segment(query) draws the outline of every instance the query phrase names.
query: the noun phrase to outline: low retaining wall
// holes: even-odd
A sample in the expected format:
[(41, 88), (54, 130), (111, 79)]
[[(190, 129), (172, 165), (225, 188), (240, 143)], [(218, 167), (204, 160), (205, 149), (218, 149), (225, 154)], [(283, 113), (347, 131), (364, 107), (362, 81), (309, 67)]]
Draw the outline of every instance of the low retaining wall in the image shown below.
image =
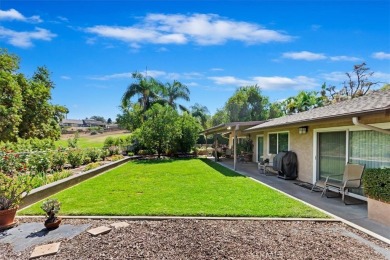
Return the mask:
[(28, 195), (23, 198), (21, 204), (19, 205), (20, 209), (21, 209), (41, 200), (63, 190), (70, 187), (75, 185), (81, 182), (97, 175), (111, 169), (127, 162), (136, 158), (128, 157), (121, 160), (116, 161), (88, 171), (75, 175), (69, 177), (46, 185), (40, 187), (32, 190)]

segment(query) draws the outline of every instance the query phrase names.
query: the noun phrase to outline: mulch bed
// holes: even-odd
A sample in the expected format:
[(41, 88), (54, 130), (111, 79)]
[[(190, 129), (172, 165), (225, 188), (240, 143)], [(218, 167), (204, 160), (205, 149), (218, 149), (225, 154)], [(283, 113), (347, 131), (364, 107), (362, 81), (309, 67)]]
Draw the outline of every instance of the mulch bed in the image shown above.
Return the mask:
[[(338, 222), (283, 221), (223, 220), (202, 220), (179, 219), (173, 220), (148, 221), (144, 220), (127, 220), (130, 226), (118, 229), (113, 229), (110, 233), (94, 237), (85, 232), (71, 239), (63, 239), (55, 242), (62, 241), (58, 255), (46, 257), (43, 259), (247, 259), (372, 259), (387, 259), (374, 248), (380, 246), (385, 252), (390, 252), (390, 245), (370, 237), (363, 233)], [(19, 253), (14, 253), (12, 247), (8, 244), (0, 243), (0, 259), (28, 259), (33, 249), (33, 247)], [(65, 219), (64, 223), (73, 225), (90, 224), (92, 228), (124, 220), (99, 220), (77, 219)], [(26, 218), (19, 220), (23, 223), (30, 222), (41, 222), (42, 218)], [(356, 235), (362, 238), (356, 240)]]

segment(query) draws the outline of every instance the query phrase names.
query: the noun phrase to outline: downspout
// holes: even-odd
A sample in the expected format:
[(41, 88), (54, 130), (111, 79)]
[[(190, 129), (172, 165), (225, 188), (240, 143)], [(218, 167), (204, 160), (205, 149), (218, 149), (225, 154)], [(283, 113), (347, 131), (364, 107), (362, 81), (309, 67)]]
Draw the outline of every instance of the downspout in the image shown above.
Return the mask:
[(390, 134), (390, 130), (388, 130), (376, 127), (369, 125), (363, 124), (359, 122), (359, 118), (357, 117), (353, 117), (352, 120), (353, 124), (357, 126), (360, 126), (364, 128), (369, 129), (374, 131), (379, 132), (386, 134)]
[(236, 125), (234, 132), (234, 170), (236, 170), (237, 158), (237, 132), (239, 129), (239, 125)]

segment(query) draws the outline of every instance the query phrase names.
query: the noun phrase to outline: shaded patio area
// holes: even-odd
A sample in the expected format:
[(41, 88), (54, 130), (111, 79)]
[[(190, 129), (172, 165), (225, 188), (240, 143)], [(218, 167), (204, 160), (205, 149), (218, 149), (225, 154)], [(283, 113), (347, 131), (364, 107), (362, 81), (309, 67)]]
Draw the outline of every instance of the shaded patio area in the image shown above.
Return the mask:
[[(379, 235), (387, 239), (390, 239), (390, 227), (368, 219), (367, 214), (367, 205), (366, 203), (355, 205), (346, 205), (341, 201), (341, 197), (335, 198), (331, 198), (321, 197), (321, 192), (311, 192), (311, 190), (295, 184), (298, 183), (302, 183), (298, 180), (286, 180), (272, 176), (267, 176), (259, 172), (257, 167), (257, 163), (238, 163), (236, 166), (236, 172), (246, 176), (251, 177), (261, 182), (286, 193), (292, 196), (328, 212), (347, 221), (352, 223)], [(234, 162), (232, 159), (227, 159), (223, 158), (218, 163), (233, 170)], [(214, 156), (210, 159), (214, 160)]]

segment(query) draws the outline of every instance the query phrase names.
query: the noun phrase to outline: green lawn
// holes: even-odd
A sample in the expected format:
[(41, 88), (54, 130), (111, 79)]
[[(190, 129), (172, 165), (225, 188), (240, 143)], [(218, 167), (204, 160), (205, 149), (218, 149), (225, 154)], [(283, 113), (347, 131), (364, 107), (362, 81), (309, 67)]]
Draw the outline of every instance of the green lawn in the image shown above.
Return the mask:
[[(131, 134), (118, 133), (117, 134), (105, 135), (93, 135), (83, 136), (79, 137), (78, 143), (78, 147), (83, 148), (103, 148), (104, 142), (106, 138), (110, 136), (114, 138), (121, 137), (125, 137), (130, 135)], [(68, 147), (68, 139), (62, 139), (55, 142), (55, 146), (58, 147)]]
[[(210, 161), (199, 159), (183, 160), (139, 161), (129, 163), (59, 193), (52, 197), (60, 200), (62, 204), (60, 215), (140, 215), (159, 216), (163, 215), (172, 216), (246, 216), (269, 217), (297, 217), (320, 218), (327, 217), (325, 214), (258, 183)], [(32, 206), (19, 212), (19, 215), (41, 215), (42, 211), (39, 207), (42, 202), (38, 202)]]

